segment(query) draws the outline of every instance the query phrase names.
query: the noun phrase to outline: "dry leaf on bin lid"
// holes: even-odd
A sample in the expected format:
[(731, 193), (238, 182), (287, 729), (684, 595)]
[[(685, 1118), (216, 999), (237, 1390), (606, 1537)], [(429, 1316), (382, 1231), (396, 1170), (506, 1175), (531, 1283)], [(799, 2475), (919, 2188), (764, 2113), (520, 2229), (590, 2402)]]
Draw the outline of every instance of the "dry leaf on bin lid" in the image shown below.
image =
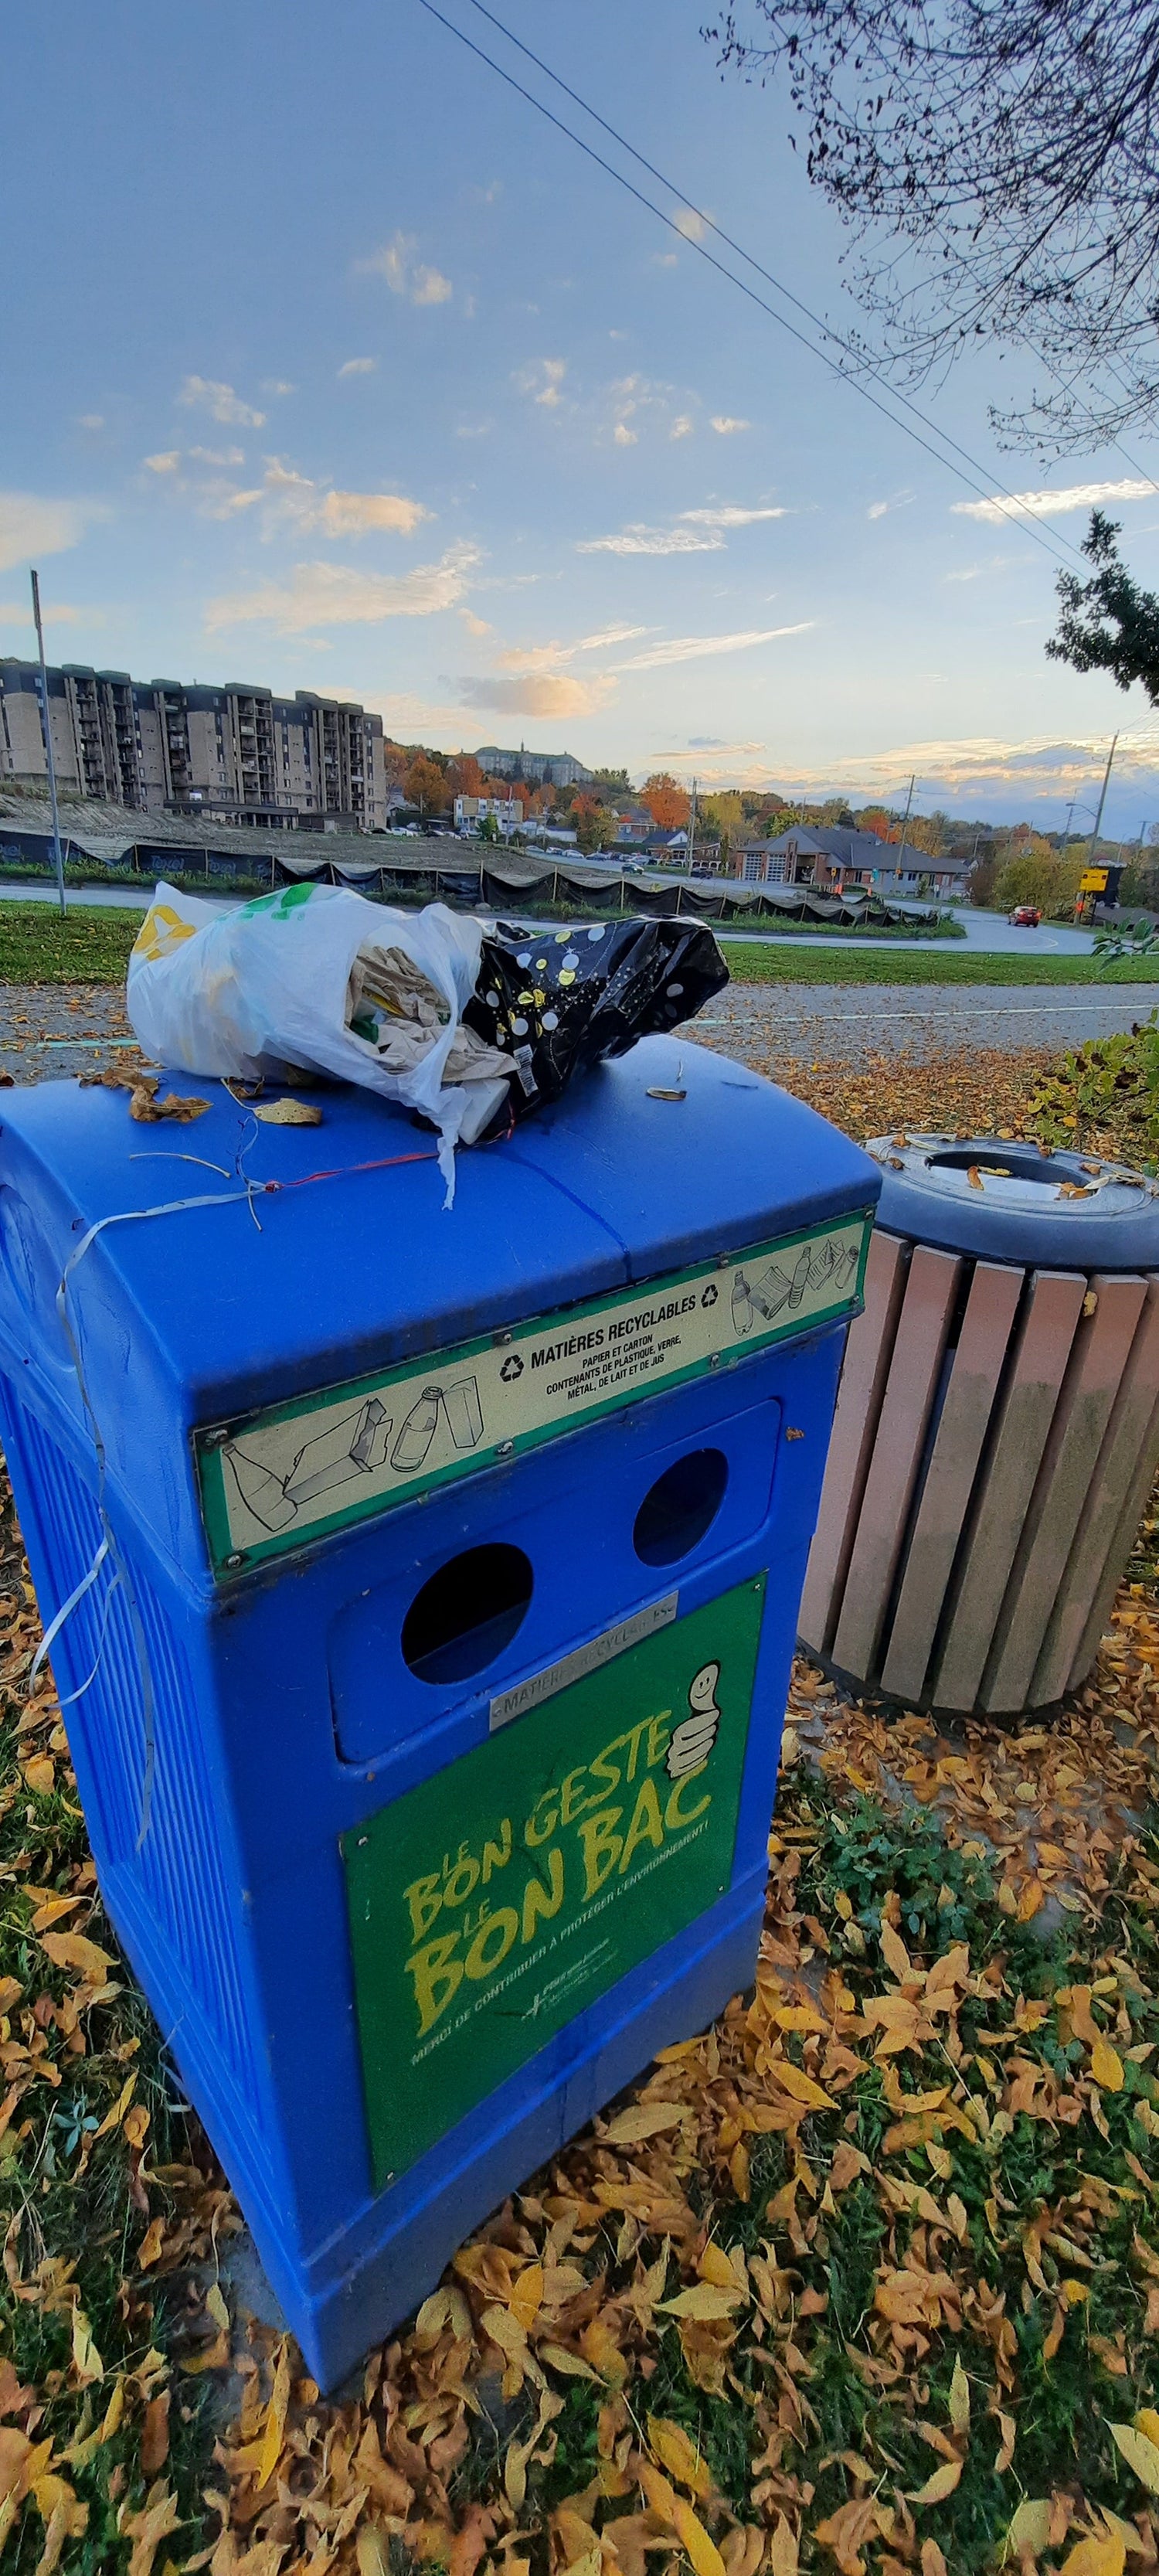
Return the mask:
[(252, 1108), (252, 1116), (264, 1123), (286, 1126), (320, 1126), (323, 1122), (323, 1113), (318, 1106), (287, 1097), (270, 1103), (255, 1103)]

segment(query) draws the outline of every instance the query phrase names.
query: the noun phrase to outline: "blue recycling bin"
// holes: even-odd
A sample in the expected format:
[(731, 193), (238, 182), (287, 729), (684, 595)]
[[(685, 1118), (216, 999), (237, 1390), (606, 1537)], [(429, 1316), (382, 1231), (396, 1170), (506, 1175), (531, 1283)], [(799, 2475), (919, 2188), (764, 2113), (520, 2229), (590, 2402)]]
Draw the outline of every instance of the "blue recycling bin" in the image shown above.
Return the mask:
[(856, 1312), (879, 1172), (848, 1139), (763, 1079), (690, 1043), (650, 1038), (502, 1142), (462, 1153), (450, 1212), (428, 1136), (368, 1093), (326, 1090), (322, 1129), (262, 1126), (217, 1082), (195, 1126), (133, 1124), (124, 1094), (63, 1082), (9, 1092), (0, 1115), (0, 1402), (3, 1439), (45, 1625), (71, 1601), (51, 1650), (105, 1904), (238, 2197), (309, 2370), (329, 2388), (427, 2292), (467, 2231), (666, 2045), (705, 2023), (754, 1973), (788, 1668), (848, 1317)]

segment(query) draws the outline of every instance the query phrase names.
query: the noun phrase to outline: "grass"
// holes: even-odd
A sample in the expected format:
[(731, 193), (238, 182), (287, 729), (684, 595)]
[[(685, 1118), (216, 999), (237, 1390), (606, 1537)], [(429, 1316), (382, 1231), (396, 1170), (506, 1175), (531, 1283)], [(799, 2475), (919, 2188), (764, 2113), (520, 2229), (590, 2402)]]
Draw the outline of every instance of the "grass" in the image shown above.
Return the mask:
[(1092, 956), (970, 952), (963, 954), (927, 949), (806, 949), (779, 942), (729, 940), (724, 950), (733, 980), (738, 983), (795, 982), (804, 983), (863, 983), (897, 985), (953, 984), (978, 986), (1159, 984), (1159, 955), (1097, 967)]
[(142, 912), (115, 907), (75, 906), (62, 915), (49, 904), (0, 901), (0, 984), (51, 985), (75, 983), (121, 984), (125, 976), (129, 954), (142, 925)]
[[(1159, 985), (1159, 955), (1097, 967), (1090, 956), (955, 953), (932, 947), (841, 947), (836, 936), (823, 948), (786, 941), (727, 941), (724, 951), (734, 983), (855, 983), (898, 985)], [(73, 906), (63, 917), (49, 904), (0, 902), (0, 982), (40, 985), (122, 982), (142, 913), (117, 907)]]

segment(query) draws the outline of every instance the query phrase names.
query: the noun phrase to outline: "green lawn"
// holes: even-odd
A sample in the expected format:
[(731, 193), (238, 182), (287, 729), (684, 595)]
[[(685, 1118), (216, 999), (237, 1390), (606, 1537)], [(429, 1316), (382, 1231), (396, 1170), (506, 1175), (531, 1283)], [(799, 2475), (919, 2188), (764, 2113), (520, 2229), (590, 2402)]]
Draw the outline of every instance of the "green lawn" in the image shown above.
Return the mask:
[(1099, 968), (1091, 956), (936, 951), (931, 949), (803, 948), (783, 942), (727, 941), (723, 950), (734, 982), (859, 983), (888, 984), (1035, 985), (1129, 983), (1159, 983), (1159, 954)]
[[(835, 940), (821, 948), (788, 941), (727, 941), (723, 950), (735, 982), (1011, 985), (1030, 984), (1159, 983), (1159, 954), (1098, 969), (1091, 957), (964, 953), (958, 949), (845, 947)], [(47, 903), (0, 902), (0, 983), (65, 984), (74, 982), (121, 983), (143, 916), (138, 910), (74, 905), (63, 918)]]
[(145, 916), (139, 910), (74, 905), (62, 917), (56, 908), (41, 902), (0, 901), (0, 982), (49, 985), (83, 982), (119, 984), (124, 979), (128, 958)]

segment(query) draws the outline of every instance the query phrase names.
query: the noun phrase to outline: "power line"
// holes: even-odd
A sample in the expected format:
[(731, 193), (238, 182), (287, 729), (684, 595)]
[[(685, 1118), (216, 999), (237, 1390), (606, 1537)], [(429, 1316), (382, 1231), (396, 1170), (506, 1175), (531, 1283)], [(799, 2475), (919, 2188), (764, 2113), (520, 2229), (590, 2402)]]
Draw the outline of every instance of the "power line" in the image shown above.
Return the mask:
[[(1007, 508), (985, 481), (978, 483), (873, 393), (861, 377), (852, 375), (701, 242), (686, 234), (673, 216), (657, 204), (435, 5), (435, 0), (420, 0), (420, 5), (471, 52), (669, 230), (847, 385), (942, 467), (1060, 563), (1066, 560), (1041, 523)], [(712, 231), (841, 348), (849, 347), (778, 281), (631, 146), (477, 0), (471, 1), (494, 26), (624, 149)], [(964, 456), (980, 476), (986, 469), (899, 395), (891, 396), (930, 428), (933, 435)], [(1079, 561), (1079, 551), (1059, 532), (1054, 532), (1072, 557)]]
[[(720, 240), (851, 360), (854, 366), (873, 375), (880, 384), (886, 381), (881, 365), (869, 365), (851, 341), (836, 330), (686, 194), (658, 168), (495, 15), (483, 0), (470, 0), (473, 6), (556, 86)], [(985, 476), (987, 469), (948, 432), (890, 384), (889, 397), (976, 472)], [(999, 481), (996, 490), (1014, 503), (1018, 497)], [(1078, 551), (1061, 531), (1053, 532), (1076, 557)], [(845, 376), (845, 381), (862, 390), (856, 378)]]

